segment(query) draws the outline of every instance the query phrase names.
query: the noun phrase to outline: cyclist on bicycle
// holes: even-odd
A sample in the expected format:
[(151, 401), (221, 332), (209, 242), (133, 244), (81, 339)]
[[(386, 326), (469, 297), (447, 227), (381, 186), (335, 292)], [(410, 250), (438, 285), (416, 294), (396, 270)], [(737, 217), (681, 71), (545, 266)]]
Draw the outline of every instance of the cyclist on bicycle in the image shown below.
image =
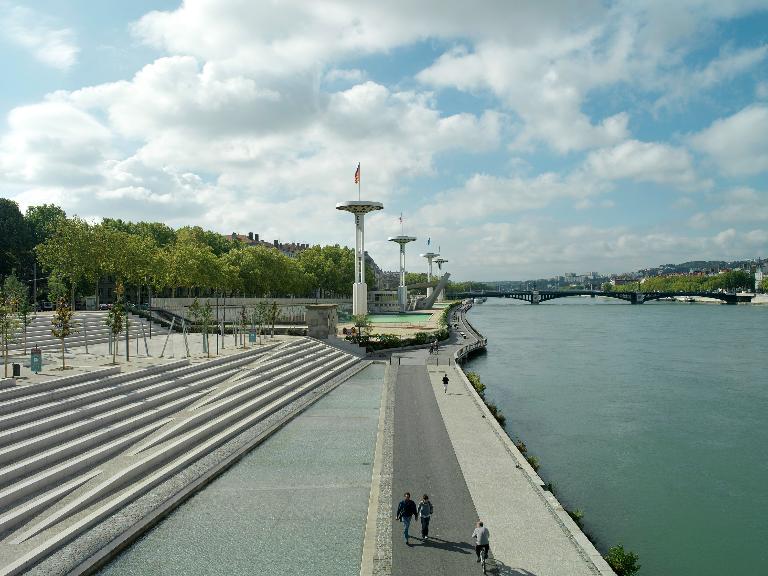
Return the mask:
[(477, 557), (477, 562), (481, 562), (481, 551), (484, 551), (484, 556), (487, 558), (489, 551), (489, 530), (484, 525), (482, 521), (478, 520), (475, 528), (472, 534), (472, 538), (476, 541), (475, 550)]

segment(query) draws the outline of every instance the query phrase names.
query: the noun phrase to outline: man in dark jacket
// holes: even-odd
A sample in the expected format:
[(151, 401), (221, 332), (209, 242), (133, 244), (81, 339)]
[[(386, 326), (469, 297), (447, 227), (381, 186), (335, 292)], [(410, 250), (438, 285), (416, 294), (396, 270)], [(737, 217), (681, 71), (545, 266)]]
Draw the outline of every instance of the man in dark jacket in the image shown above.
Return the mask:
[(403, 532), (405, 543), (409, 546), (409, 528), (411, 520), (417, 516), (417, 510), (415, 502), (411, 500), (410, 493), (406, 492), (404, 495), (404, 499), (398, 504), (396, 518), (403, 523)]

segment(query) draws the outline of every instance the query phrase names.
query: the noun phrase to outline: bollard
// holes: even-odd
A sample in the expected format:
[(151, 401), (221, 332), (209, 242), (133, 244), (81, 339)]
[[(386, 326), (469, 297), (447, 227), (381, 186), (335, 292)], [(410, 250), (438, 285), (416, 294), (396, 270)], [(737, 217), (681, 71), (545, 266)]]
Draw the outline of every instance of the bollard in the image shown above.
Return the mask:
[(35, 374), (39, 373), (42, 369), (42, 353), (40, 348), (35, 347), (31, 349), (30, 354), (30, 368)]

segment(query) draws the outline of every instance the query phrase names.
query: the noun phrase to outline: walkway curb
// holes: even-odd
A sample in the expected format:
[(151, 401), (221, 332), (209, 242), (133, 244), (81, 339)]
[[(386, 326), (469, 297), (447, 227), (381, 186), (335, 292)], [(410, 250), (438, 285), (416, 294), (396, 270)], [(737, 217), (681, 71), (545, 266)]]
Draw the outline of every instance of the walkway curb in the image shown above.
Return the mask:
[[(391, 538), (391, 528), (386, 531), (385, 526), (390, 527), (389, 503), (391, 499), (392, 471), (392, 426), (393, 388), (392, 372), (396, 373), (396, 368), (386, 365), (379, 412), (378, 430), (373, 465), (371, 487), (360, 569), (360, 576), (390, 576), (392, 561)], [(383, 510), (386, 510), (386, 524), (382, 522)]]

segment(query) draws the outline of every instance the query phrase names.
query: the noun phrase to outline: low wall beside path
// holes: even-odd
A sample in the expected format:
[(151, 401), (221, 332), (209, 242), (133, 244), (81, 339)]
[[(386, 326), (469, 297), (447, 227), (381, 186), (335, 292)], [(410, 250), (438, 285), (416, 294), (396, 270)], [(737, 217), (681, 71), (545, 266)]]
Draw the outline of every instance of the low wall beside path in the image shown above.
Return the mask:
[[(552, 493), (544, 489), (545, 484), (516, 446), (505, 429), (498, 423), (459, 365), (470, 354), (487, 346), (487, 340), (463, 316), (472, 307), (470, 302), (458, 311), (458, 321), (466, 330), (469, 342), (453, 351), (453, 367), (428, 366), (436, 397), (463, 473), (479, 515), (487, 519), (495, 537), (491, 548), (502, 566), (512, 569), (525, 569), (519, 573), (546, 574), (569, 576), (593, 574), (601, 576), (616, 576), (599, 552)], [(452, 368), (460, 380), (459, 387), (464, 392), (455, 397), (441, 392), (441, 375)], [(478, 466), (476, 455), (478, 441), (485, 447), (487, 458)], [(472, 418), (473, 406), (478, 419)]]
[(239, 319), (243, 307), (250, 311), (262, 303), (277, 303), (279, 307), (279, 312), (276, 320), (278, 323), (301, 324), (305, 322), (305, 310), (306, 305), (323, 304), (336, 304), (341, 315), (351, 314), (352, 301), (343, 299), (285, 298), (232, 298), (200, 297), (198, 298), (152, 298), (151, 305), (153, 310), (164, 310), (184, 318), (190, 320), (189, 308), (196, 299), (200, 305), (210, 303), (214, 317), (219, 322), (236, 323)]

